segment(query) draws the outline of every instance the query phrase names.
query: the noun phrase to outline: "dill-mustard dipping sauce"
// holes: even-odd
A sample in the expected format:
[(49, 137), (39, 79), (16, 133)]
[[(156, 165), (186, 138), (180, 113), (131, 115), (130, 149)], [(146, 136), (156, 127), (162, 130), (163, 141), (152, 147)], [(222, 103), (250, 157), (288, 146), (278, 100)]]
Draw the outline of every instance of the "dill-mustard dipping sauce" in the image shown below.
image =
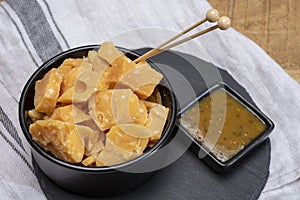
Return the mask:
[(250, 111), (241, 103), (233, 97), (233, 96), (223, 89), (217, 89), (194, 105), (184, 113), (180, 121), (183, 126), (202, 146), (211, 151), (212, 154), (219, 160), (223, 162), (227, 161), (246, 146), (266, 129), (266, 125), (254, 114)]

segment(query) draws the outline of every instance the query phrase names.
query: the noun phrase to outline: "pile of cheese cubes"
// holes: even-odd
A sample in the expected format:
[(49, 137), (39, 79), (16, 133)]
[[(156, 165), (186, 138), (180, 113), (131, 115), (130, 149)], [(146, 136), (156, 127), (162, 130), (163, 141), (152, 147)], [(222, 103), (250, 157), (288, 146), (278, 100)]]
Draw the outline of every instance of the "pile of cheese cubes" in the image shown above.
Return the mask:
[[(119, 164), (133, 159), (142, 154), (147, 147), (152, 147), (161, 137), (167, 118), (169, 110), (159, 103), (159, 94), (154, 92), (157, 85), (164, 76), (145, 62), (134, 63), (120, 51), (111, 42), (104, 42), (98, 51), (89, 51), (86, 58), (67, 59), (57, 68), (52, 69), (40, 80), (35, 83), (34, 109), (27, 112), (33, 122), (28, 129), (32, 137), (43, 149), (52, 153), (55, 157), (70, 163), (77, 163), (87, 166), (99, 167)], [(150, 96), (156, 96), (157, 101), (149, 101)]]

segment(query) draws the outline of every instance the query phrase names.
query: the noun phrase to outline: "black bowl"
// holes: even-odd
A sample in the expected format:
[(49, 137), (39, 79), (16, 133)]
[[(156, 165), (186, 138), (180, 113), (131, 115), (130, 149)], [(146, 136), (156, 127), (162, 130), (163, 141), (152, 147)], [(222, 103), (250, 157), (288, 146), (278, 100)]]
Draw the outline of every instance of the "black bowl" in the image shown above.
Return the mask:
[[(170, 112), (164, 129), (162, 137), (157, 144), (135, 159), (121, 164), (108, 167), (99, 167), (95, 168), (82, 166), (68, 163), (58, 159), (38, 146), (33, 140), (29, 131), (30, 119), (26, 118), (26, 111), (30, 110), (34, 108), (34, 92), (35, 82), (43, 77), (50, 69), (59, 67), (64, 60), (68, 58), (81, 58), (87, 55), (89, 50), (99, 49), (100, 45), (92, 45), (75, 48), (62, 53), (52, 58), (42, 65), (30, 78), (26, 84), (21, 95), (19, 106), (19, 121), (23, 132), (27, 140), (31, 147), (32, 154), (36, 162), (42, 171), (53, 181), (58, 185), (65, 189), (75, 193), (91, 196), (109, 196), (122, 193), (134, 188), (149, 178), (156, 170), (160, 168), (160, 164), (158, 160), (152, 161), (160, 152), (159, 149), (166, 145), (172, 133), (176, 119), (176, 100), (168, 80), (164, 77), (157, 88), (161, 95), (163, 105), (169, 108)], [(125, 53), (130, 58), (135, 60), (139, 55), (123, 48), (117, 48)], [(143, 170), (150, 162), (154, 170)], [(148, 61), (151, 66), (162, 73), (154, 63)], [(168, 155), (160, 155), (162, 158)]]

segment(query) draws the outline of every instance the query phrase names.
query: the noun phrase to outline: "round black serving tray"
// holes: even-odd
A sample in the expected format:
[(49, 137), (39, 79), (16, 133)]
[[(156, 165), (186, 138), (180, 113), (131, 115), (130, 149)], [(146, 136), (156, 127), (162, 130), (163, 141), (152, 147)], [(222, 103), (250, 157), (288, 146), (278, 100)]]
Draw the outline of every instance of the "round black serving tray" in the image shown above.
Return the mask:
[[(121, 195), (99, 199), (123, 200), (130, 199), (141, 199), (145, 200), (156, 199), (210, 199), (208, 200), (221, 199), (240, 200), (257, 199), (264, 187), (269, 174), (270, 154), (270, 143), (268, 138), (252, 152), (244, 158), (236, 165), (232, 167), (228, 173), (224, 174), (218, 174), (213, 171), (193, 154), (191, 151), (187, 151), (175, 162), (169, 166), (159, 171), (146, 182), (137, 188), (127, 193)], [(167, 51), (151, 58), (167, 76), (174, 90), (176, 96), (181, 108), (182, 108), (202, 93), (212, 86), (220, 82), (224, 82), (235, 90), (255, 106), (255, 104), (245, 89), (225, 71), (196, 57), (186, 54), (178, 52)], [(66, 199), (81, 200), (96, 199), (76, 195), (64, 190), (57, 186), (43, 174), (33, 159), (33, 163), (38, 180), (43, 191), (48, 199)], [(151, 49), (148, 48), (135, 50), (135, 53), (142, 54)]]

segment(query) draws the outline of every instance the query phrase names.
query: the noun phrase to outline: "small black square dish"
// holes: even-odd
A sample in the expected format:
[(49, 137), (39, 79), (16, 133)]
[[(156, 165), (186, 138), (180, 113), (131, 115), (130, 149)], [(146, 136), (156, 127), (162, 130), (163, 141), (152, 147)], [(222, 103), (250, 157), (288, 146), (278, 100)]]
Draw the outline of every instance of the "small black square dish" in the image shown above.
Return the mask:
[(183, 109), (178, 115), (178, 119), (180, 130), (192, 140), (191, 150), (211, 168), (218, 173), (223, 173), (230, 170), (227, 170), (266, 139), (274, 128), (273, 122), (263, 113), (256, 107), (250, 103), (241, 95), (224, 83), (219, 83), (200, 95)]

